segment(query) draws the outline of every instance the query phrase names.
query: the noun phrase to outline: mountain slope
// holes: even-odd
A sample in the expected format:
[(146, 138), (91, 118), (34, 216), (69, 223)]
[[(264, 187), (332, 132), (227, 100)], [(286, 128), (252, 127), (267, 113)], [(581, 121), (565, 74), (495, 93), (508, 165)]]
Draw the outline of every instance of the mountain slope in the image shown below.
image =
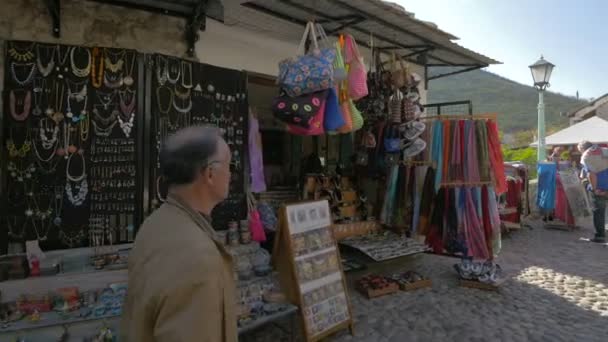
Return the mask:
[[(506, 133), (512, 133), (523, 130), (537, 129), (537, 114), (538, 94), (535, 88), (515, 82), (486, 71), (477, 70), (430, 81), (427, 102), (431, 103), (468, 100), (472, 100), (474, 113), (484, 113), (489, 112), (498, 113), (499, 125), (500, 129)], [(573, 109), (584, 105), (586, 101), (555, 93), (547, 92), (545, 96), (545, 113), (547, 130), (566, 127), (568, 123), (568, 119), (565, 114)], [(564, 113), (564, 116), (560, 116), (560, 112)]]

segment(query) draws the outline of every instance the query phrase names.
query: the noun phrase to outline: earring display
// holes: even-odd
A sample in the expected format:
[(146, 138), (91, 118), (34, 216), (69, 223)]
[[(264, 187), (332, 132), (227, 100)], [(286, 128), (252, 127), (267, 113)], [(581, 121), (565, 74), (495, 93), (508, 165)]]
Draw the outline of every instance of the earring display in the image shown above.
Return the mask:
[(11, 41), (6, 43), (5, 80), (6, 102), (4, 119), (5, 159), (0, 163), (6, 175), (2, 188), (8, 200), (2, 210), (11, 216), (2, 218), (1, 227), (7, 226), (9, 242), (22, 243), (28, 240), (38, 240), (43, 249), (74, 248), (132, 241), (134, 228), (139, 221), (136, 191), (142, 183), (138, 182), (137, 149), (135, 138), (137, 133), (138, 91), (137, 87), (139, 54), (132, 50), (50, 44), (20, 41)]
[[(151, 81), (151, 105), (155, 140), (152, 144), (152, 154), (158, 157), (158, 153), (167, 136), (180, 129), (192, 125), (212, 125), (218, 127), (232, 152), (232, 160), (230, 166), (232, 177), (230, 184), (230, 197), (217, 207), (212, 214), (215, 229), (227, 229), (229, 221), (238, 221), (246, 217), (246, 208), (244, 194), (244, 160), (247, 126), (248, 109), (246, 93), (246, 78), (243, 72), (178, 59), (158, 54), (151, 58), (153, 66)], [(160, 162), (157, 157), (151, 166), (150, 193), (155, 194), (150, 204), (153, 209), (163, 203), (166, 197), (166, 190), (159, 173)], [(125, 100), (124, 106), (129, 102)]]

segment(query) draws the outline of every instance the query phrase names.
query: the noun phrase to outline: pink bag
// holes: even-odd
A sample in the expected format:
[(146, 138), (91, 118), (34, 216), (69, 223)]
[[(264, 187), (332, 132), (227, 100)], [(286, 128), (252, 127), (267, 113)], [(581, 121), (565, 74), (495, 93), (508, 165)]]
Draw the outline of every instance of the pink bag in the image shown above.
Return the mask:
[(367, 78), (367, 71), (362, 57), (359, 52), (358, 47), (355, 40), (352, 36), (347, 34), (345, 40), (345, 51), (346, 63), (348, 66), (348, 96), (354, 100), (358, 100), (368, 95)]
[(252, 240), (258, 242), (262, 242), (266, 241), (266, 236), (260, 216), (260, 215), (255, 205), (255, 200), (252, 193), (248, 193), (247, 198), (248, 203), (249, 221), (249, 227), (251, 235)]

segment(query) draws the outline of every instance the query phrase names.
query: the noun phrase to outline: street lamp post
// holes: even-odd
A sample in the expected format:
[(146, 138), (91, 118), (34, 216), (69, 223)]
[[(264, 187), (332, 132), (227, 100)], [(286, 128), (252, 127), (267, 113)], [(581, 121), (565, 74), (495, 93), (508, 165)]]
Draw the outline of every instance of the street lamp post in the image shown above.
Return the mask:
[(549, 82), (554, 65), (544, 59), (542, 55), (540, 59), (529, 67), (531, 71), (534, 82), (534, 86), (538, 89), (539, 93), (538, 112), (538, 123), (537, 156), (537, 161), (539, 162), (544, 161), (546, 156), (545, 141), (545, 117), (544, 94), (545, 89), (550, 86)]

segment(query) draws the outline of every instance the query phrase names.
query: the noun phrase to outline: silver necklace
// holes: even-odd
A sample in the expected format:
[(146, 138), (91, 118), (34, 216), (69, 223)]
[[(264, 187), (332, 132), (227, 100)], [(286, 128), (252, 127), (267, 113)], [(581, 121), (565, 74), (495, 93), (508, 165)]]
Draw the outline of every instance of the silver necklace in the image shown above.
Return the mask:
[(190, 99), (189, 98), (186, 107), (179, 107), (177, 104), (177, 99), (174, 99), (173, 104), (174, 109), (182, 114), (190, 112), (190, 111), (192, 108), (192, 100)]
[(131, 113), (130, 117), (128, 121), (123, 121), (121, 115), (118, 116), (118, 120), (121, 128), (127, 139), (128, 137), (129, 139), (131, 131), (134, 125), (134, 113)]
[(108, 116), (104, 117), (100, 112), (98, 108), (99, 105), (95, 105), (94, 110), (93, 108), (93, 113), (95, 121), (99, 121), (102, 124), (106, 126), (110, 125), (116, 118), (119, 114), (117, 109), (116, 108), (112, 110)]
[(95, 120), (91, 121), (93, 122), (94, 129), (96, 136), (102, 137), (106, 137), (110, 136), (114, 127), (117, 123), (119, 121), (114, 121), (107, 127), (99, 127)]
[[(166, 82), (168, 78), (168, 61), (159, 55), (157, 56), (156, 69), (156, 75), (159, 85), (163, 86)], [(164, 59), (164, 70), (162, 65), (162, 63)]]
[[(54, 149), (58, 142), (59, 127), (56, 123), (52, 127), (48, 125), (50, 120), (49, 118), (44, 118), (39, 121), (39, 135), (42, 145), (45, 150)], [(47, 133), (52, 133), (51, 138), (48, 138)]]
[(113, 81), (109, 79), (111, 77), (109, 72), (107, 71), (105, 72), (104, 73), (104, 85), (109, 88), (112, 89), (120, 88), (123, 84), (123, 79), (119, 74), (117, 78), (117, 79)]
[(41, 44), (36, 45), (37, 57), (37, 63), (38, 69), (41, 75), (45, 77), (49, 76), (53, 70), (55, 66), (55, 55), (57, 47), (56, 45), (50, 48), (46, 46), (44, 48), (47, 52), (50, 49), (52, 49), (49, 54), (50, 58), (48, 64), (44, 65), (41, 59), (42, 55), (40, 49)]
[(54, 189), (54, 203), (53, 201), (55, 217), (53, 220), (53, 224), (58, 227), (62, 224), (61, 214), (63, 203), (63, 187), (59, 186), (55, 186)]
[[(182, 60), (181, 65), (182, 81), (181, 83), (182, 87), (186, 89), (190, 89), (193, 87), (192, 78), (192, 64), (188, 62)], [(187, 82), (186, 79), (186, 75), (189, 75), (189, 79)]]
[[(63, 57), (61, 55), (61, 46), (57, 44), (57, 50), (56, 48), (58, 60), (57, 58), (57, 60), (58, 64), (56, 66), (57, 76), (59, 79), (63, 79), (64, 77), (63, 73), (67, 73), (69, 70), (67, 66), (65, 66), (65, 65), (70, 54), (71, 47), (67, 47), (67, 49)], [(62, 69), (63, 66), (63, 71)]]
[(36, 116), (40, 116), (42, 113), (42, 111), (40, 107), (42, 102), (43, 96), (46, 91), (46, 79), (42, 78), (35, 78), (33, 82), (34, 86), (33, 88), (34, 102), (34, 108), (32, 111), (32, 115)]
[[(171, 58), (167, 58), (167, 65), (166, 72), (167, 80), (172, 84), (176, 84), (180, 78), (181, 74), (181, 63), (177, 65), (175, 64), (171, 65)], [(172, 72), (177, 75), (175, 77), (171, 77), (171, 72)]]
[[(86, 162), (83, 154), (77, 153), (72, 153), (68, 159), (66, 166), (66, 180), (65, 191), (69, 201), (75, 206), (81, 206), (85, 202), (88, 192), (88, 185), (86, 177)], [(71, 162), (74, 155), (80, 155), (82, 162), (82, 171), (80, 175), (76, 176), (72, 176), (69, 171)], [(75, 187), (78, 191), (77, 194), (74, 194), (71, 182), (76, 183)]]
[(97, 92), (96, 94), (99, 100), (103, 106), (105, 110), (107, 110), (112, 102), (117, 92), (113, 91), (112, 92), (108, 94), (109, 93)]
[[(11, 64), (11, 70), (12, 76), (15, 82), (22, 86), (29, 84), (32, 80), (35, 73), (36, 68), (36, 64), (34, 63), (18, 63), (14, 62), (12, 63)], [(24, 80), (19, 78), (16, 71), (15, 66), (25, 67), (29, 68), (29, 71), (26, 78)]]

